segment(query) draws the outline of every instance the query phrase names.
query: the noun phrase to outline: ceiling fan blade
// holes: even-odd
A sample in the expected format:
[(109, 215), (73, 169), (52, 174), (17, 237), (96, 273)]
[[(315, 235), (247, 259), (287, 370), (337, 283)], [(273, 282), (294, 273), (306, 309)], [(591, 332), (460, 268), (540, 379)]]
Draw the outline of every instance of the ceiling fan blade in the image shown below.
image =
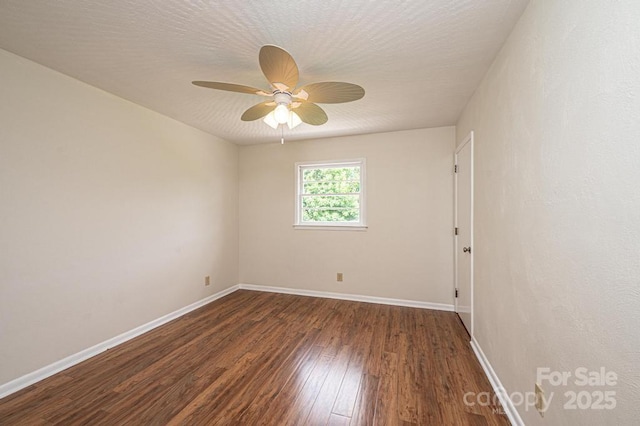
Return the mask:
[(273, 101), (267, 101), (255, 105), (246, 110), (241, 117), (241, 121), (253, 121), (261, 118), (265, 116), (275, 109), (276, 105)]
[(202, 81), (193, 81), (192, 84), (202, 87), (220, 90), (243, 93), (251, 94), (255, 94), (271, 96), (271, 94), (263, 91), (263, 90), (247, 86), (227, 83), (218, 82)]
[(288, 90), (292, 90), (297, 85), (299, 76), (298, 68), (294, 60), (288, 52), (276, 46), (270, 45), (265, 45), (260, 49), (259, 56), (259, 60), (260, 66), (265, 76), (271, 85), (275, 87), (274, 83), (280, 83), (286, 85)]
[(325, 112), (322, 108), (315, 104), (310, 102), (300, 102), (300, 105), (293, 110), (300, 118), (304, 122), (311, 125), (320, 125), (324, 124), (329, 120)]
[(364, 96), (365, 92), (363, 88), (355, 84), (340, 82), (320, 82), (303, 86), (296, 92), (304, 95), (303, 90), (309, 96), (305, 99), (310, 102), (321, 103), (342, 103), (354, 101), (360, 99)]

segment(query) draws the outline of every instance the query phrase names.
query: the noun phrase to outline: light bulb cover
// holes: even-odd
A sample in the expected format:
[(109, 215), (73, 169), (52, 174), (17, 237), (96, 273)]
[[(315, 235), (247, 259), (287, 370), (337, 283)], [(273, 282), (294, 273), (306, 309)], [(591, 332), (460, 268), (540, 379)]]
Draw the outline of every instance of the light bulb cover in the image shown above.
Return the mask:
[(274, 129), (277, 129), (279, 125), (274, 116), (274, 112), (272, 111), (264, 117), (263, 122), (265, 123)]
[(289, 119), (289, 110), (286, 104), (279, 104), (275, 109), (273, 112), (275, 120), (280, 124), (286, 124)]
[(302, 123), (302, 121), (298, 115), (293, 111), (290, 111), (289, 116), (287, 123), (289, 129), (292, 129)]

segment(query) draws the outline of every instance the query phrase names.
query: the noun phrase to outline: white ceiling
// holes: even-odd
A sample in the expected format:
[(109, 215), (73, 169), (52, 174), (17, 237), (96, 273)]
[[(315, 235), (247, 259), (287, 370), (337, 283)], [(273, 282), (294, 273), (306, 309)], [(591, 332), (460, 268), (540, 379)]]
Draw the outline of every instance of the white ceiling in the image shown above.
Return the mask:
[(453, 125), (526, 5), (527, 0), (348, 0), (343, 1), (315, 0), (190, 0), (1, 0), (0, 5), (0, 47), (102, 89), (225, 139), (240, 144), (278, 142), (280, 134), (260, 121), (244, 122), (239, 119), (244, 110), (263, 99), (259, 96), (219, 91), (192, 86), (191, 80), (211, 80), (268, 88), (258, 63), (258, 51), (263, 44), (275, 44), (287, 50), (297, 62), (300, 72), (300, 85), (322, 81), (343, 81), (361, 85), (367, 92), (362, 100), (344, 104), (322, 104), (330, 120), (323, 126), (302, 125), (284, 134), (288, 140), (304, 139)]

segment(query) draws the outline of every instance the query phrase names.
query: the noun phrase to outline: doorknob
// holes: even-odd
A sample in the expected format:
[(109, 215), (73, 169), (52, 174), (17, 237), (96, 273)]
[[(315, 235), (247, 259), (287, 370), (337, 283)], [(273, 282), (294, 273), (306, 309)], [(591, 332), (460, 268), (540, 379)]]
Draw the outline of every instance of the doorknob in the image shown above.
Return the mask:
[(471, 253), (471, 247), (463, 247), (463, 252), (468, 253), (466, 252)]

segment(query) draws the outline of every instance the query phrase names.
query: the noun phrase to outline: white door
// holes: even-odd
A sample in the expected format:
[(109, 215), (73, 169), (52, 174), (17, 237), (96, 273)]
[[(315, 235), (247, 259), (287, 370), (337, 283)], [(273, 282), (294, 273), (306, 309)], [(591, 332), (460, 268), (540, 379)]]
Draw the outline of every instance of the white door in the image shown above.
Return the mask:
[(455, 240), (454, 244), (455, 250), (455, 266), (456, 272), (455, 307), (457, 312), (470, 335), (473, 336), (473, 132), (471, 132), (460, 146), (456, 149), (455, 160)]

